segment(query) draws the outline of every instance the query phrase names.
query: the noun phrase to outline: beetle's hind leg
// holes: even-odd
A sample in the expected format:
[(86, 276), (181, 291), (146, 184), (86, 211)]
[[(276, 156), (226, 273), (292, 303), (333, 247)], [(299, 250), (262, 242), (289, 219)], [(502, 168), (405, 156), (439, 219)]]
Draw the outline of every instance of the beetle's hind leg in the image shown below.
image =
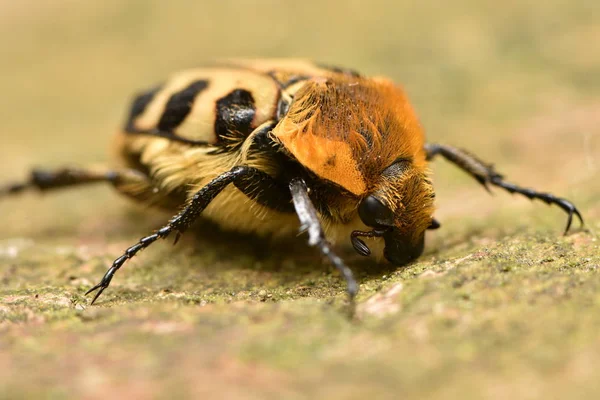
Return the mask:
[(530, 188), (524, 188), (505, 181), (503, 176), (495, 171), (492, 164), (488, 164), (482, 161), (468, 151), (450, 146), (437, 144), (426, 144), (425, 149), (428, 161), (432, 159), (438, 154), (457, 166), (477, 180), (485, 189), (489, 191), (489, 185), (500, 187), (511, 193), (517, 193), (523, 195), (532, 200), (535, 199), (541, 200), (550, 205), (555, 204), (568, 214), (566, 228), (564, 233), (567, 234), (571, 226), (573, 217), (575, 214), (583, 227), (584, 221), (579, 211), (573, 203), (568, 200), (558, 197), (549, 193), (540, 192)]
[[(148, 186), (148, 178), (142, 173), (131, 169), (113, 170), (104, 167), (98, 168), (78, 168), (66, 167), (52, 170), (50, 169), (33, 169), (30, 174), (29, 179), (25, 181), (11, 184), (4, 186), (0, 186), (0, 197), (5, 196), (18, 194), (31, 189), (42, 192), (100, 182), (105, 182), (110, 183), (118, 189), (128, 187), (130, 192), (134, 186)], [(123, 189), (123, 193), (128, 194), (127, 189)]]

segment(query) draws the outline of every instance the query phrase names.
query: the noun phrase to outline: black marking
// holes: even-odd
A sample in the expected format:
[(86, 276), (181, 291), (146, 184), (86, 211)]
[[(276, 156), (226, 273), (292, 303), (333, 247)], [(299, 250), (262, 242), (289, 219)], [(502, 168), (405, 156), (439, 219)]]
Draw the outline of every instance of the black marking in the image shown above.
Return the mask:
[(127, 120), (126, 129), (132, 128), (134, 126), (134, 122), (136, 118), (143, 114), (147, 107), (154, 98), (156, 94), (161, 88), (163, 86), (157, 86), (145, 92), (138, 94), (133, 101), (131, 107), (129, 116)]
[(336, 163), (337, 154), (333, 154), (327, 159), (325, 165), (332, 167), (335, 167)]
[(360, 77), (361, 75), (357, 71), (347, 68), (329, 65), (325, 64), (317, 63), (316, 66), (323, 69), (333, 72), (348, 75), (355, 77)]
[(277, 82), (281, 85), (279, 86), (283, 89), (286, 89), (291, 86), (299, 82), (309, 80), (311, 77), (307, 75), (293, 75), (285, 82)]
[(218, 143), (229, 144), (235, 144), (239, 143), (249, 135), (253, 130), (252, 123), (254, 119), (256, 111), (253, 96), (249, 91), (241, 89), (236, 89), (231, 92), (217, 101), (216, 106), (216, 118), (214, 127)]
[(273, 70), (266, 73), (268, 76), (272, 78), (281, 90), (286, 89), (290, 86), (301, 81), (307, 80), (311, 78), (310, 76), (306, 75), (291, 75), (287, 81), (283, 81), (279, 80), (277, 76), (278, 72), (275, 70)]
[(172, 95), (167, 102), (163, 113), (157, 125), (158, 131), (163, 132), (172, 132), (183, 122), (190, 112), (194, 103), (194, 101), (197, 95), (208, 87), (208, 81), (204, 80), (197, 80), (192, 83), (182, 90)]

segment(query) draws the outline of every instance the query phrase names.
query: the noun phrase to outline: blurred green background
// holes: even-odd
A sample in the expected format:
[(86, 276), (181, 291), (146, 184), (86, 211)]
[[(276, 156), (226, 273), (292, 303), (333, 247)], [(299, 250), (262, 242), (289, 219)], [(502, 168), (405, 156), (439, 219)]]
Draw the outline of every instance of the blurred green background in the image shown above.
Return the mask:
[(111, 135), (122, 125), (132, 94), (163, 80), (172, 71), (227, 57), (305, 57), (371, 74), (390, 76), (405, 87), (432, 141), (461, 145), (493, 163), (514, 182), (566, 196), (579, 206), (591, 231), (560, 237), (566, 216), (556, 208), (499, 193), (492, 198), (467, 176), (440, 160), (433, 165), (441, 230), (429, 235), (425, 257), (406, 270), (394, 271), (352, 258), (361, 279), (360, 322), (349, 322), (342, 316), (343, 284), (317, 257), (279, 254), (274, 259), (255, 256), (249, 244), (237, 256), (227, 243), (202, 247), (202, 238), (187, 237), (175, 248), (159, 244), (123, 268), (98, 307), (87, 308), (81, 295), (123, 249), (165, 220), (165, 214), (142, 211), (104, 187), (0, 200), (3, 228), (0, 234), (0, 335), (0, 397), (17, 398), (50, 393), (57, 398), (208, 396), (219, 398), (395, 398), (401, 397), (460, 398), (574, 398), (597, 393), (600, 362), (599, 253), (595, 231), (599, 229), (600, 107), (600, 2), (593, 0), (418, 1), (248, 1), (0, 0), (0, 182), (24, 179), (29, 167), (105, 162)]

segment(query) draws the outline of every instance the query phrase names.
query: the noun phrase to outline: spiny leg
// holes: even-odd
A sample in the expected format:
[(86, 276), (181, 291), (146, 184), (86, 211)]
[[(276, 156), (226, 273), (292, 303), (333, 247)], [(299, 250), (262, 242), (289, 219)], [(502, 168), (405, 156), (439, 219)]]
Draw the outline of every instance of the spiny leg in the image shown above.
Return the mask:
[(425, 144), (426, 157), (428, 161), (432, 160), (435, 156), (440, 155), (466, 172), (474, 178), (489, 191), (488, 182), (490, 182), (492, 178), (498, 178), (502, 180), (503, 176), (495, 171), (492, 164), (488, 164), (480, 160), (474, 155), (467, 151), (450, 146), (437, 144)]
[(576, 215), (582, 227), (584, 225), (584, 221), (579, 211), (573, 203), (568, 200), (561, 198), (549, 193), (541, 192), (537, 192), (536, 190), (529, 188), (523, 188), (497, 178), (493, 178), (490, 182), (494, 185), (502, 188), (511, 193), (517, 193), (525, 196), (531, 200), (536, 199), (540, 200), (549, 205), (555, 204), (567, 213), (568, 217), (566, 227), (564, 233), (566, 235), (570, 229), (572, 223), (573, 215)]
[[(187, 230), (215, 197), (231, 183), (232, 183), (248, 196), (254, 196), (259, 203), (271, 201), (279, 196), (277, 185), (272, 178), (263, 172), (251, 167), (239, 166), (215, 178), (195, 194), (183, 209), (164, 226), (152, 234), (142, 238), (137, 243), (130, 247), (119, 257), (113, 263), (99, 283), (86, 292), (86, 295), (98, 290), (90, 303), (93, 304), (110, 283), (115, 274), (127, 260), (133, 257), (141, 250), (146, 248), (159, 239), (164, 239), (173, 232), (177, 234), (176, 239)], [(257, 192), (256, 186), (251, 185), (252, 181), (257, 181), (262, 183)], [(269, 196), (263, 197), (257, 193), (267, 193)], [(280, 200), (285, 201), (285, 196), (280, 196)], [(282, 205), (282, 210), (286, 209)]]
[(9, 196), (7, 195), (17, 194), (22, 192), (29, 187), (29, 183), (25, 182), (20, 182), (18, 183), (13, 183), (0, 187), (0, 197)]
[(577, 216), (582, 226), (585, 224), (579, 211), (573, 203), (565, 199), (553, 195), (549, 193), (539, 192), (533, 189), (521, 187), (505, 181), (503, 176), (495, 171), (493, 165), (485, 163), (468, 151), (450, 146), (437, 144), (426, 144), (425, 149), (427, 156), (427, 160), (432, 160), (436, 155), (440, 155), (466, 172), (474, 178), (489, 191), (488, 184), (503, 188), (511, 193), (517, 193), (525, 196), (531, 200), (536, 199), (543, 201), (549, 205), (555, 204), (568, 214), (566, 228), (564, 233), (567, 234), (572, 224), (573, 215)]
[(15, 183), (0, 187), (0, 197), (8, 195), (12, 195), (20, 193), (30, 189), (34, 189), (44, 192), (57, 189), (99, 182), (106, 182), (111, 183), (116, 186), (125, 183), (146, 181), (147, 177), (141, 173), (130, 169), (118, 170), (112, 170), (105, 168), (75, 168), (67, 167), (53, 170), (45, 169), (33, 169), (28, 180), (24, 182)]
[(334, 253), (329, 242), (326, 239), (319, 220), (316, 210), (309, 197), (307, 187), (305, 183), (302, 179), (296, 178), (291, 181), (289, 186), (295, 209), (301, 223), (301, 230), (307, 230), (309, 237), (309, 245), (317, 247), (323, 255), (327, 256), (336, 269), (342, 274), (346, 281), (347, 285), (347, 292), (352, 303), (358, 291), (358, 285), (351, 270), (344, 264), (343, 260)]

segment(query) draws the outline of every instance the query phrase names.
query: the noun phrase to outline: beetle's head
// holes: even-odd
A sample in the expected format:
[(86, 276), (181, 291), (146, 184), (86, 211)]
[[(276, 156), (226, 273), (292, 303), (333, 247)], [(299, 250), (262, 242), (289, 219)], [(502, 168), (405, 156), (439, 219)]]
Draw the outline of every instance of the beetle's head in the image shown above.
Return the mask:
[[(385, 257), (394, 264), (405, 264), (421, 254), (424, 242), (424, 232), (432, 224), (433, 202), (433, 188), (427, 177), (427, 165), (424, 149), (424, 134), (416, 116), (402, 89), (391, 82), (381, 78), (362, 79), (357, 77), (340, 77), (334, 79), (316, 78), (306, 83), (296, 94), (287, 114), (273, 131), (273, 135), (286, 151), (304, 167), (323, 180), (331, 182), (342, 188), (353, 197), (352, 212), (355, 217), (357, 203), (359, 216), (365, 224), (373, 229), (367, 236), (383, 237), (385, 244)], [(352, 242), (359, 253), (366, 255), (370, 253), (365, 243), (359, 239), (360, 231), (352, 234)]]
[[(425, 174), (412, 167), (410, 160), (399, 160), (384, 171), (378, 184), (373, 191), (364, 197), (359, 204), (358, 213), (363, 223), (373, 229), (370, 235), (384, 238), (385, 243), (384, 256), (390, 262), (397, 265), (404, 265), (420, 256), (423, 250), (425, 232), (432, 224), (434, 191), (431, 183)], [(369, 254), (368, 247), (353, 233), (352, 240), (355, 248), (362, 254)]]

